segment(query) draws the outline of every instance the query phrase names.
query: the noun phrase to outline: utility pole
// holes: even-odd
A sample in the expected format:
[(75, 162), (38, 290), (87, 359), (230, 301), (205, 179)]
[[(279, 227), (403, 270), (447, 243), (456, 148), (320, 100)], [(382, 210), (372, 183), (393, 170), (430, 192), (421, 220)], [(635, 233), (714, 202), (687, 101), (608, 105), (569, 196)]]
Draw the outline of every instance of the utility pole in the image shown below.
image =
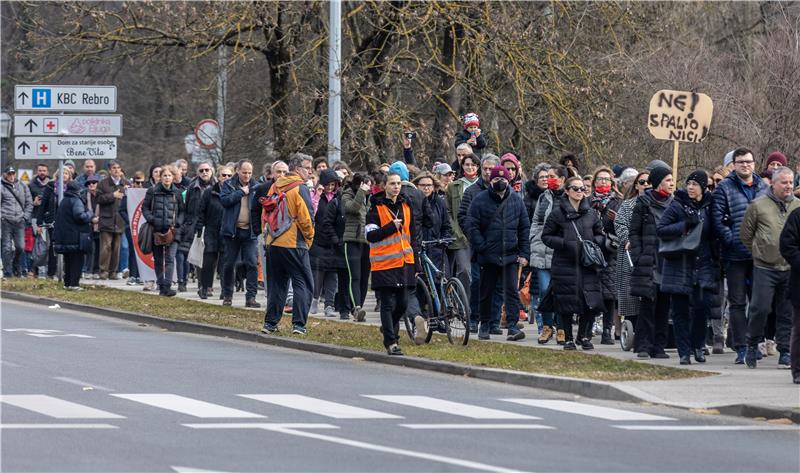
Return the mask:
[(328, 112), (328, 163), (332, 164), (341, 159), (341, 34), (341, 0), (330, 0), (329, 27), (329, 89)]
[(217, 121), (219, 125), (219, 133), (217, 146), (215, 155), (217, 159), (215, 164), (221, 164), (223, 155), (225, 130), (225, 101), (227, 93), (228, 56), (227, 46), (222, 44), (218, 49), (218, 59), (217, 116)]

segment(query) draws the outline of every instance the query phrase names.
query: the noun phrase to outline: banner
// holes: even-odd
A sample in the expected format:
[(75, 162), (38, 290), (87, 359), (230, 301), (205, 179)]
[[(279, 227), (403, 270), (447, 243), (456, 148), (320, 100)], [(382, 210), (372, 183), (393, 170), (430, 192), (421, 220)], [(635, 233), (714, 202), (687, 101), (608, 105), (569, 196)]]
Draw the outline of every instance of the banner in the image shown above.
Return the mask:
[[(127, 209), (130, 221), (129, 222), (132, 237), (133, 247), (133, 252), (135, 250), (137, 266), (139, 270), (140, 278), (144, 281), (156, 281), (153, 253), (144, 255), (140, 249), (138, 242), (139, 232), (146, 219), (142, 213), (142, 206), (147, 189), (142, 189), (130, 188), (126, 190), (127, 200)], [(172, 281), (176, 281), (176, 273), (173, 269)]]

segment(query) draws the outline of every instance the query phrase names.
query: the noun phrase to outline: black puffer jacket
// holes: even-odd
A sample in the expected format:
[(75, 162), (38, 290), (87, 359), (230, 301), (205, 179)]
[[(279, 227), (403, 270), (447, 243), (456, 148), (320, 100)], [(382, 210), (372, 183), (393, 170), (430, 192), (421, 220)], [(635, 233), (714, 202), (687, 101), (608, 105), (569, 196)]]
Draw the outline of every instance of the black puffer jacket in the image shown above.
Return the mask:
[(590, 206), (597, 213), (602, 225), (604, 233), (607, 237), (606, 241), (607, 245), (603, 247), (604, 255), (608, 264), (606, 267), (601, 270), (601, 280), (604, 300), (616, 300), (616, 266), (617, 248), (611, 246), (611, 241), (616, 239), (616, 231), (614, 225), (614, 220), (618, 209), (621, 204), (621, 199), (615, 194), (606, 199), (601, 199), (599, 195), (593, 194), (591, 198)]
[(39, 226), (46, 224), (51, 224), (55, 221), (58, 204), (58, 194), (56, 190), (57, 181), (53, 180), (45, 186), (42, 195), (42, 202), (36, 209), (36, 211), (33, 216)]
[(317, 210), (314, 216), (314, 226), (315, 230), (313, 243), (309, 253), (312, 268), (316, 270), (323, 269), (337, 269), (335, 268), (329, 268), (329, 258), (333, 250), (333, 242), (324, 236), (324, 232), (330, 235), (330, 231), (326, 232), (324, 219), (329, 205), (335, 200), (335, 196), (330, 198), (325, 193), (321, 193), (317, 206)]
[(672, 195), (665, 199), (657, 198), (655, 190), (649, 189), (642, 195), (638, 197), (632, 214), (629, 230), (630, 256), (633, 262), (633, 268), (631, 274), (630, 295), (653, 300), (656, 295), (657, 284), (660, 284), (663, 267), (663, 257), (659, 257), (658, 252), (659, 243), (657, 233), (656, 223), (673, 200)]
[(205, 245), (204, 252), (209, 253), (220, 252), (223, 250), (221, 230), (224, 208), (221, 203), (220, 198), (220, 183), (215, 183), (211, 188), (203, 192), (198, 218), (195, 228), (195, 234), (200, 235), (204, 228), (203, 239)]
[(521, 197), (517, 192), (506, 191), (502, 198), (493, 190), (486, 190), (476, 196), (470, 206), (464, 227), (464, 231), (468, 238), (473, 251), (477, 256), (477, 262), (482, 265), (489, 264), (500, 266), (504, 266), (515, 262), (520, 257), (530, 259), (529, 235), (530, 223)]
[[(331, 269), (343, 269), (347, 268), (344, 243), (344, 236), (346, 225), (346, 217), (344, 213), (344, 205), (342, 202), (342, 193), (340, 192), (327, 206), (323, 220), (322, 227), (317, 231), (322, 232), (322, 237), (325, 241), (330, 242), (331, 250), (328, 254), (326, 260)], [(315, 233), (315, 236), (320, 233)]]
[(204, 193), (214, 184), (213, 177), (209, 180), (209, 183), (205, 184), (201, 181), (199, 177), (195, 177), (190, 182), (186, 191), (185, 202), (185, 212), (184, 223), (181, 228), (180, 244), (177, 251), (188, 252), (191, 246), (195, 232), (195, 228), (199, 219), (200, 210)]
[(144, 201), (142, 205), (142, 213), (146, 220), (152, 225), (155, 232), (166, 232), (169, 227), (174, 227), (176, 231), (176, 241), (180, 242), (180, 230), (183, 224), (185, 213), (185, 207), (182, 199), (181, 192), (174, 184), (168, 190), (160, 183), (155, 186), (148, 189), (145, 195)]
[(565, 194), (554, 202), (553, 208), (545, 223), (542, 233), (542, 242), (554, 250), (552, 262), (550, 286), (553, 292), (555, 311), (562, 315), (581, 314), (592, 314), (604, 311), (601, 283), (599, 272), (596, 268), (584, 267), (580, 261), (581, 244), (575, 229), (579, 231), (582, 239), (594, 241), (602, 247), (605, 243), (601, 223), (596, 213), (590, 207), (588, 199), (584, 198), (576, 211)]
[(86, 206), (80, 195), (80, 184), (74, 181), (68, 183), (65, 190), (63, 200), (57, 211), (54, 228), (58, 229), (54, 233), (53, 250), (57, 253), (77, 253), (82, 252), (80, 245), (81, 238), (88, 239), (92, 233), (92, 228), (90, 224), (93, 214)]

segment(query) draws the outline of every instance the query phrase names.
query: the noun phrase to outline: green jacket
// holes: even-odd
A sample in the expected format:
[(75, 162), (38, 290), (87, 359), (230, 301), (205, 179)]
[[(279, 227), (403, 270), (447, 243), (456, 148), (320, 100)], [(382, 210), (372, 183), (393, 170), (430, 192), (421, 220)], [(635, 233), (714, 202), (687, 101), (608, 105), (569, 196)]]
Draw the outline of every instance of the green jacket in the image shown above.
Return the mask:
[(463, 178), (450, 182), (445, 195), (445, 200), (452, 229), (452, 233), (455, 240), (447, 249), (453, 250), (469, 248), (469, 243), (458, 222), (458, 212), (463, 198), (464, 192), (471, 184)]
[(767, 195), (755, 199), (748, 207), (740, 227), (740, 238), (745, 247), (752, 253), (754, 266), (762, 268), (779, 271), (790, 271), (790, 266), (781, 255), (779, 249), (779, 241), (780, 235), (790, 213), (795, 209), (800, 207), (800, 199), (795, 198), (788, 203), (780, 203), (773, 198), (770, 190)]
[(368, 193), (359, 189), (355, 194), (352, 189), (348, 187), (342, 193), (341, 202), (344, 207), (345, 224), (345, 228), (342, 241), (349, 242), (367, 243), (364, 231), (366, 216), (369, 206)]

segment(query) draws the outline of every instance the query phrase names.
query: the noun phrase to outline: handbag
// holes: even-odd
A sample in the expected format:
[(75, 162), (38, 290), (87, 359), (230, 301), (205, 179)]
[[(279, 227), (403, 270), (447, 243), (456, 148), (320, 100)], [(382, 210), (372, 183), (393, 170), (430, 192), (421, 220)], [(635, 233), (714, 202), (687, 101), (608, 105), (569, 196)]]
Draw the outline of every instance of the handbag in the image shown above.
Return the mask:
[(690, 229), (688, 233), (680, 237), (666, 240), (659, 239), (659, 244), (658, 253), (663, 256), (670, 257), (679, 256), (686, 253), (693, 253), (699, 248), (702, 236), (704, 221), (700, 219), (700, 222)]
[(188, 263), (193, 265), (201, 269), (203, 265), (203, 257), (205, 246), (204, 240), (204, 236), (205, 228), (203, 228), (200, 235), (195, 235), (191, 245), (188, 253), (187, 258)]
[(138, 245), (143, 254), (151, 254), (153, 250), (152, 248), (153, 240), (153, 227), (150, 222), (146, 222), (139, 227), (138, 238)]
[(156, 246), (167, 246), (173, 243), (175, 239), (175, 228), (174, 228), (177, 212), (177, 205), (175, 197), (173, 193), (173, 200), (176, 204), (176, 208), (175, 213), (173, 216), (173, 224), (168, 228), (166, 232), (154, 232), (153, 235), (154, 236), (153, 243)]
[(583, 239), (580, 234), (574, 221), (574, 219), (571, 223), (581, 244), (580, 261), (584, 267), (595, 267), (604, 268), (608, 266), (600, 246), (593, 241)]

